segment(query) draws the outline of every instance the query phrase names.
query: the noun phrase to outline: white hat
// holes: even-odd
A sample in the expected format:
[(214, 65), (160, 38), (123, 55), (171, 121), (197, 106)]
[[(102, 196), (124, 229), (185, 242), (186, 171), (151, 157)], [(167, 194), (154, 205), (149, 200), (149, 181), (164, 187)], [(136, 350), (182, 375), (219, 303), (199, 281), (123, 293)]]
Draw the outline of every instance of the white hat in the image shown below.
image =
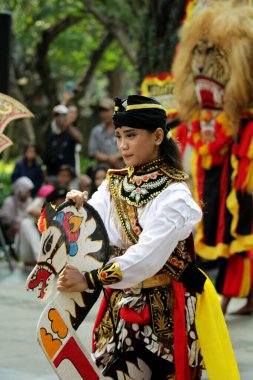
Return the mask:
[(53, 112), (56, 113), (63, 115), (67, 115), (68, 113), (68, 108), (66, 106), (62, 105), (57, 105), (53, 108)]

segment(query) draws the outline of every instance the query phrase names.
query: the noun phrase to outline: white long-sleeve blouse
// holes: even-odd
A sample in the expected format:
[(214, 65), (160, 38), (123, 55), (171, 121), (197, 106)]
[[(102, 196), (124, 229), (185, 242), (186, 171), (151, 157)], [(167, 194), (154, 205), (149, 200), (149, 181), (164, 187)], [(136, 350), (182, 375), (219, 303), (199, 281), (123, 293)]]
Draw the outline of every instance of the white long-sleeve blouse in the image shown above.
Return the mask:
[(120, 248), (127, 248), (123, 256), (112, 258), (109, 262), (118, 262), (122, 273), (122, 279), (120, 282), (110, 285), (111, 288), (120, 289), (129, 288), (156, 274), (162, 268), (177, 245), (179, 241), (186, 239), (192, 231), (196, 223), (200, 221), (202, 214), (201, 210), (194, 200), (186, 183), (182, 182), (174, 183), (170, 185), (155, 198), (142, 207), (138, 207), (138, 213), (139, 223), (142, 228), (138, 243), (127, 247), (122, 237), (120, 223), (115, 223), (112, 213), (114, 206), (112, 198), (110, 194), (107, 180), (105, 180), (99, 188), (93, 195), (89, 202), (99, 213), (105, 225), (109, 238), (111, 244)]

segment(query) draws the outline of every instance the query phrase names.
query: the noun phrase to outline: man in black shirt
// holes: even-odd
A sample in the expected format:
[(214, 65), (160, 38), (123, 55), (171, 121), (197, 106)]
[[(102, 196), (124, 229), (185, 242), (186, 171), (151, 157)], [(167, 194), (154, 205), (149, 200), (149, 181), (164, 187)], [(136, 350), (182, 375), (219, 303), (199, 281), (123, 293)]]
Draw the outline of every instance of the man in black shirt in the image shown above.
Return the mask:
[(47, 175), (50, 177), (56, 177), (59, 169), (61, 165), (66, 164), (72, 166), (75, 170), (75, 146), (83, 141), (81, 133), (72, 125), (66, 122), (66, 117), (68, 113), (68, 108), (63, 105), (56, 105), (53, 110), (53, 120), (51, 126), (51, 132), (47, 143), (44, 161), (47, 169)]

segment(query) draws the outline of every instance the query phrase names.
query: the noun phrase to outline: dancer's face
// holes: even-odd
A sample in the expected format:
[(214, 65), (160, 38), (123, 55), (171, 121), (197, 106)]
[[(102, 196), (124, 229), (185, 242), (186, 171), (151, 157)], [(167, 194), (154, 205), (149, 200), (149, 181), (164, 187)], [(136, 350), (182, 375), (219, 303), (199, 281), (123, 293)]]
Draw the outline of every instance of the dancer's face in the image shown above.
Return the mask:
[(145, 164), (154, 160), (158, 158), (159, 154), (159, 147), (162, 141), (163, 141), (164, 133), (162, 129), (158, 128), (154, 131), (151, 132), (145, 129), (139, 129), (131, 128), (127, 126), (123, 126), (116, 129), (115, 134), (118, 148), (125, 162), (126, 166), (139, 166)]

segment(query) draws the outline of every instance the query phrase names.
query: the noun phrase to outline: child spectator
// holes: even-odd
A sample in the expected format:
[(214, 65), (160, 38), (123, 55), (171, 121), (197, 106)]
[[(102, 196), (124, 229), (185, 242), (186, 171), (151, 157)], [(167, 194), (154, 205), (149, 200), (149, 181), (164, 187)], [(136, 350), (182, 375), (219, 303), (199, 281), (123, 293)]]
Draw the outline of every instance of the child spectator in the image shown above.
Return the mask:
[(68, 108), (63, 105), (58, 105), (53, 108), (53, 119), (49, 139), (48, 139), (44, 156), (44, 161), (47, 168), (47, 176), (55, 178), (61, 165), (66, 164), (70, 165), (75, 168), (75, 150), (76, 144), (81, 143), (83, 141), (81, 133), (72, 125), (66, 123), (68, 112)]
[(75, 171), (73, 167), (69, 165), (65, 164), (66, 165), (61, 165), (58, 171), (56, 182), (58, 187), (64, 187), (64, 186), (70, 189), (77, 186), (76, 177)]

